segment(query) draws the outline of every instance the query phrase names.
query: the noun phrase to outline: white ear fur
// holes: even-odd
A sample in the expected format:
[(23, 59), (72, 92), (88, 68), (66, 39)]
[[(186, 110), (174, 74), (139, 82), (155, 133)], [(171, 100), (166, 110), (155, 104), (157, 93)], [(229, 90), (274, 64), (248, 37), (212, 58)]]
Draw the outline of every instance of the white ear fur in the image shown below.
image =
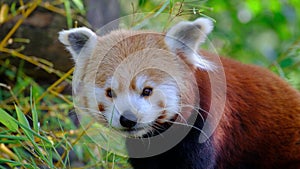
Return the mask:
[(197, 53), (199, 45), (203, 43), (207, 37), (208, 34), (212, 31), (213, 27), (213, 23), (210, 19), (204, 18), (199, 18), (192, 22), (188, 21), (184, 21), (180, 22), (174, 26), (168, 31), (166, 35), (165, 42), (168, 46), (171, 51), (175, 53), (180, 52), (184, 52), (185, 56), (186, 56), (185, 60), (196, 67), (196, 68), (200, 68), (206, 70), (213, 70), (215, 65), (211, 62), (205, 59)]
[(75, 28), (68, 30), (64, 30), (60, 32), (59, 31), (59, 36), (58, 38), (61, 43), (63, 43), (70, 52), (76, 64), (79, 56), (82, 57), (87, 57), (91, 55), (97, 42), (97, 35), (91, 30), (85, 27), (80, 27), (82, 28)]

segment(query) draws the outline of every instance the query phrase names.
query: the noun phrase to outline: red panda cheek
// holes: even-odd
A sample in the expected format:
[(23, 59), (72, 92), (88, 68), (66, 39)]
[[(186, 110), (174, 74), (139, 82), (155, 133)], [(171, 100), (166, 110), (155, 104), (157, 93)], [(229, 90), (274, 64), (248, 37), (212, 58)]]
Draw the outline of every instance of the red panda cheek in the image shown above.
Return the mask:
[(98, 103), (98, 109), (100, 112), (104, 112), (105, 110), (104, 105), (100, 103), (99, 105)]
[(165, 104), (162, 100), (158, 102), (157, 105), (158, 107), (162, 109), (162, 110), (159, 114), (158, 118), (157, 118), (156, 122), (161, 124), (164, 123), (165, 120), (167, 116), (166, 114), (166, 110), (164, 110), (165, 108)]
[(167, 115), (166, 114), (166, 110), (162, 110), (164, 111), (160, 112), (160, 114), (156, 121), (157, 123), (162, 124), (165, 122)]
[(158, 104), (159, 107), (163, 109), (165, 108), (165, 103), (163, 101), (159, 101)]

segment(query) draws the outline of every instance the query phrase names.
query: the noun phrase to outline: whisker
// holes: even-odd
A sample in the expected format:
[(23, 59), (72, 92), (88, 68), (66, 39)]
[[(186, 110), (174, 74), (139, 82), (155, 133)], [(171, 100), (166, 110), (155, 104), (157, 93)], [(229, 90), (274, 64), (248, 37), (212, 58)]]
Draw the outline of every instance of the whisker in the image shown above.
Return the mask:
[[(151, 143), (150, 136), (151, 136), (149, 132), (146, 133), (148, 142), (147, 147), (148, 151), (150, 148), (150, 141)], [(146, 128), (151, 126), (149, 126), (143, 126), (143, 129), (146, 130), (148, 129)], [(152, 135), (152, 130), (150, 130), (150, 131)], [(143, 138), (142, 141), (144, 140)], [(143, 143), (144, 143), (144, 142), (143, 141)]]
[[(181, 113), (182, 112), (175, 112), (175, 114), (176, 114), (182, 119), (183, 119), (186, 124), (187, 124), (187, 120), (186, 122), (187, 118), (186, 120)], [(200, 117), (203, 123), (204, 121), (205, 123), (205, 120), (203, 116), (200, 112), (195, 109), (194, 109)]]
[(192, 125), (182, 123), (174, 121), (166, 120), (168, 122), (175, 124), (189, 127), (193, 128), (197, 130), (203, 134), (205, 134), (203, 135), (207, 138), (205, 139), (209, 139), (209, 138), (205, 132), (201, 129), (199, 129), (199, 128)]
[(203, 111), (203, 112), (212, 117), (212, 114), (209, 112), (198, 106), (196, 106), (185, 104), (181, 104), (178, 106), (185, 107), (189, 107), (198, 112), (199, 113), (200, 113), (199, 110)]
[(153, 126), (156, 130), (157, 128), (157, 131), (162, 131), (166, 130), (166, 128), (162, 126), (161, 126), (158, 124), (153, 124)]
[(106, 123), (107, 121), (103, 113), (97, 110), (89, 108), (84, 107), (74, 106), (75, 108), (80, 110), (83, 111), (89, 111), (89, 112), (92, 116), (97, 118), (97, 120), (98, 120), (102, 123)]
[(153, 129), (160, 134), (160, 130), (165, 130), (166, 128), (156, 123), (155, 122), (152, 126)]
[(204, 123), (205, 120), (203, 116), (199, 111), (198, 109), (199, 109), (204, 112), (207, 113), (208, 116), (213, 117), (210, 113), (199, 107), (195, 107), (190, 105), (182, 105), (182, 107), (191, 107), (194, 111), (198, 112), (197, 113), (201, 118)]
[(176, 113), (184, 122), (184, 123), (188, 124), (186, 120), (181, 113)]
[(150, 138), (152, 134), (153, 136), (153, 131), (151, 129), (151, 135), (149, 134), (147, 134), (148, 145), (147, 149), (150, 150), (151, 143), (151, 139)]
[(75, 106), (73, 106), (77, 109), (83, 110), (87, 110), (93, 113), (96, 113), (101, 114), (103, 113), (97, 110), (85, 107)]
[[(164, 135), (162, 134), (160, 134), (162, 133), (158, 131), (160, 130), (155, 129), (154, 125), (152, 128), (155, 130), (160, 137), (164, 138)], [(154, 133), (152, 135), (155, 133), (152, 131)]]

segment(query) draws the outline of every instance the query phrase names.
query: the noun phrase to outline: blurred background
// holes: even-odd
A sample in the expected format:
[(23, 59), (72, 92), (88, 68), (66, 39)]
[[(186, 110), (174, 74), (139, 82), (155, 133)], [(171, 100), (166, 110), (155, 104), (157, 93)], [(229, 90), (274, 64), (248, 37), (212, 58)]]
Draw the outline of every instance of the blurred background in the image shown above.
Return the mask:
[[(9, 168), (13, 167), (30, 168), (131, 168), (126, 161), (126, 156), (118, 155), (91, 144), (81, 141), (89, 139), (84, 137), (84, 131), (78, 127), (78, 122), (72, 106), (71, 87), (73, 64), (70, 55), (58, 41), (57, 36), (59, 31), (75, 27), (86, 26), (94, 30), (98, 30), (108, 23), (121, 17), (137, 13), (147, 13), (144, 19), (136, 20), (137, 24), (142, 22), (149, 18), (155, 19), (155, 25), (167, 25), (172, 20), (178, 18), (190, 20), (200, 17), (210, 17), (215, 23), (214, 31), (209, 35), (209, 39), (220, 55), (233, 58), (242, 62), (259, 65), (272, 71), (288, 81), (291, 85), (300, 90), (300, 0), (254, 0), (250, 1), (226, 0), (90, 0), (0, 0), (0, 138), (0, 168)], [(168, 19), (160, 19), (162, 15), (168, 16)]]

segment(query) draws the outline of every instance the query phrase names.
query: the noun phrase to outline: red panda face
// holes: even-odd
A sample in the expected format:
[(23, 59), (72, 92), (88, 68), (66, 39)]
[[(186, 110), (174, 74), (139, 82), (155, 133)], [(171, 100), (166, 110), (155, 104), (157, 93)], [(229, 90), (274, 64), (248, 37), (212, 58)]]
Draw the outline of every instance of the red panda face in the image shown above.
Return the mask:
[(115, 76), (108, 78), (103, 87), (96, 87), (96, 96), (99, 109), (105, 118), (109, 125), (121, 131), (137, 136), (141, 136), (159, 128), (160, 123), (164, 123), (175, 118), (180, 108), (180, 92), (175, 80), (171, 76), (163, 78), (165, 80), (156, 80), (151, 78), (147, 71), (152, 71), (152, 75), (158, 74), (160, 77), (164, 72), (153, 70), (144, 70), (131, 78), (120, 80)]
[[(193, 72), (194, 68), (199, 68), (207, 70), (212, 70), (214, 65), (200, 56), (196, 51), (200, 43), (203, 42), (206, 36), (211, 30), (211, 22), (207, 19), (202, 18), (192, 22), (188, 22), (180, 23), (172, 28), (166, 35), (162, 34), (144, 31), (126, 31), (124, 30), (114, 31), (107, 35), (99, 37), (93, 32), (86, 28), (78, 28), (67, 31), (62, 31), (59, 38), (61, 42), (65, 44), (76, 62), (73, 80), (74, 97), (75, 95), (76, 108), (88, 114), (92, 114), (98, 121), (114, 128), (120, 131), (133, 136), (140, 137), (164, 129), (162, 124), (171, 123), (180, 117), (183, 121), (188, 120), (182, 114), (184, 107), (193, 107), (197, 96), (196, 88), (196, 81)], [(188, 30), (192, 34), (185, 34)]]
[[(103, 117), (110, 126), (121, 131), (134, 136), (141, 136), (159, 129), (160, 124), (169, 122), (175, 119), (180, 111), (181, 97), (181, 91), (179, 82), (183, 81), (187, 71), (181, 71), (186, 68), (174, 54), (165, 48), (165, 44), (152, 43), (151, 40), (155, 39), (159, 42), (164, 36), (160, 34), (146, 33), (140, 33), (135, 35), (127, 37), (112, 45), (99, 64), (96, 79), (95, 95), (99, 109)], [(145, 44), (139, 42), (139, 39), (149, 39)], [(128, 46), (125, 51), (120, 46)], [(110, 60), (112, 56), (115, 56), (114, 61)]]

